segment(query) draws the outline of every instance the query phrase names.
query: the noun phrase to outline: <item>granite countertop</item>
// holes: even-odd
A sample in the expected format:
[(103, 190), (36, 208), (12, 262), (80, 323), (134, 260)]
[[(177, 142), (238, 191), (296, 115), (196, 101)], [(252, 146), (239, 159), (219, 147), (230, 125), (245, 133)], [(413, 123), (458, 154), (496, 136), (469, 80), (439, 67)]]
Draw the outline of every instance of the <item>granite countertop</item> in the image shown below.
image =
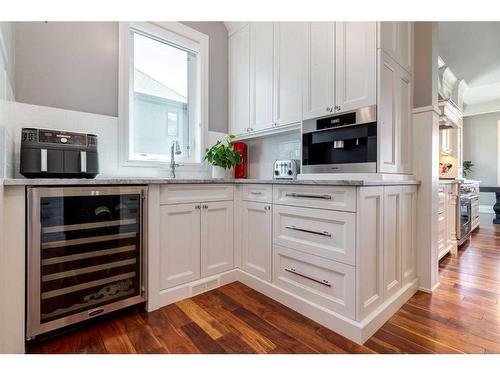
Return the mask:
[(22, 178), (4, 179), (3, 186), (40, 186), (95, 185), (136, 185), (159, 184), (280, 184), (303, 185), (320, 185), (343, 186), (376, 186), (399, 185), (418, 185), (421, 183), (416, 180), (385, 180), (375, 179), (343, 180), (280, 180), (258, 179), (190, 179), (178, 178), (174, 179), (164, 178), (145, 178), (123, 177), (113, 177), (107, 178), (102, 177), (94, 179), (57, 179), (53, 178), (41, 179), (30, 179)]
[(439, 184), (458, 184), (464, 182), (464, 180), (462, 179), (439, 179)]

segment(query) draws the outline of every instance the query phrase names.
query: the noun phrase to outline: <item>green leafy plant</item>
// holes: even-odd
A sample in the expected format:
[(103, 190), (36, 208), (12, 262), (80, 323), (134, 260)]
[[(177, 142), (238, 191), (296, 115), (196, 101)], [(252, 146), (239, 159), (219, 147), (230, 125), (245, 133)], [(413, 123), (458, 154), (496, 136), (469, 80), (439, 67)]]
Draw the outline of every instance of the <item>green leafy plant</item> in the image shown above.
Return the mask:
[(225, 143), (219, 140), (216, 144), (206, 150), (204, 160), (206, 160), (211, 164), (215, 166), (221, 167), (225, 169), (230, 169), (242, 163), (242, 158), (240, 152), (233, 150), (233, 139), (236, 137), (230, 133), (226, 139)]
[(464, 177), (467, 177), (468, 174), (472, 172), (473, 172), (472, 167), (475, 165), (469, 160), (464, 160), (463, 163), (463, 173)]

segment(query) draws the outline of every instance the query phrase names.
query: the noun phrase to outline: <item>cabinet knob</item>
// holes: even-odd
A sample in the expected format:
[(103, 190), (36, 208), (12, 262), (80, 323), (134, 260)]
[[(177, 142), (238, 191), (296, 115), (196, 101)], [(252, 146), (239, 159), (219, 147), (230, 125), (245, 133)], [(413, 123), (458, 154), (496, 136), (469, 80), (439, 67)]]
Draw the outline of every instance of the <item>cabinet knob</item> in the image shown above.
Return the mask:
[(208, 209), (208, 204), (203, 204), (203, 209)]
[(195, 209), (201, 209), (201, 205), (195, 205)]
[(332, 108), (330, 107), (326, 107), (326, 112), (332, 112)]

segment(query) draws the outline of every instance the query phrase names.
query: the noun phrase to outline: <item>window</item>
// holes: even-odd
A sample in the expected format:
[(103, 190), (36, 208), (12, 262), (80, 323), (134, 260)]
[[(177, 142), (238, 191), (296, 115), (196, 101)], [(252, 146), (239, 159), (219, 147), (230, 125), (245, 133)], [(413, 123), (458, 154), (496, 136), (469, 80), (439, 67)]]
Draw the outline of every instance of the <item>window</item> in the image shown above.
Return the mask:
[(175, 157), (186, 163), (201, 163), (201, 152), (207, 127), (208, 83), (207, 75), (208, 63), (208, 37), (184, 25), (174, 22), (162, 22), (157, 24), (149, 23), (120, 23), (120, 128), (122, 151), (122, 160), (127, 164), (153, 166), (170, 161), (170, 150), (173, 143), (178, 142), (182, 153)]

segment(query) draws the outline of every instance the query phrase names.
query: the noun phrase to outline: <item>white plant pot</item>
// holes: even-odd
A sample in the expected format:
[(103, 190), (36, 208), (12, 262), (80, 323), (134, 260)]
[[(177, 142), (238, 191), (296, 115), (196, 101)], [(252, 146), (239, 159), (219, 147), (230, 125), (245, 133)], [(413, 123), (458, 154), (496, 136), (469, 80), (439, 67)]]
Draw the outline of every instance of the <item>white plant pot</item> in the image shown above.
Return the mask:
[(226, 178), (226, 171), (224, 168), (217, 166), (212, 166), (212, 178), (217, 179), (222, 179)]

